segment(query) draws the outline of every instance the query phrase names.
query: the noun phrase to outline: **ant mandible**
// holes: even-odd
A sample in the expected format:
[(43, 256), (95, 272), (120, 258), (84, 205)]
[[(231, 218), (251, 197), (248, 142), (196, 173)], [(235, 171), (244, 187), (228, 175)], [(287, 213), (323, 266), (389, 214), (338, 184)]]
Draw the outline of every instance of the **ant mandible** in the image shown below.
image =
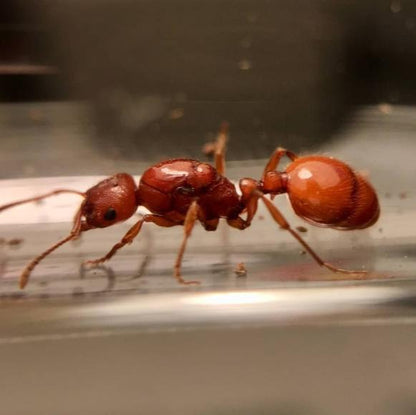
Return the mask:
[[(82, 232), (98, 228), (104, 228), (126, 220), (134, 214), (139, 206), (143, 206), (151, 212), (142, 216), (112, 248), (105, 256), (84, 263), (96, 265), (108, 260), (121, 248), (132, 241), (139, 234), (143, 224), (148, 221), (163, 227), (184, 225), (184, 234), (174, 267), (174, 276), (180, 284), (197, 284), (199, 281), (187, 281), (182, 278), (181, 265), (187, 242), (196, 221), (200, 222), (207, 231), (216, 231), (220, 218), (224, 218), (231, 227), (243, 230), (250, 226), (257, 209), (259, 199), (263, 202), (276, 223), (291, 234), (315, 260), (320, 265), (334, 272), (350, 274), (363, 274), (367, 272), (341, 269), (322, 260), (315, 252), (291, 226), (278, 209), (265, 195), (270, 194), (271, 198), (286, 192), (296, 214), (313, 225), (343, 230), (360, 229), (370, 226), (378, 219), (380, 210), (377, 196), (373, 188), (366, 179), (343, 162), (333, 158), (316, 155), (299, 157), (288, 150), (277, 148), (270, 157), (260, 181), (245, 177), (238, 182), (242, 195), (238, 194), (233, 183), (225, 177), (225, 149), (228, 136), (228, 123), (223, 123), (213, 147), (215, 166), (196, 160), (182, 158), (163, 161), (149, 168), (143, 173), (137, 187), (132, 176), (125, 173), (119, 173), (106, 179), (84, 192), (67, 189), (60, 189), (38, 196), (0, 206), (0, 211), (25, 203), (33, 202), (62, 193), (76, 193), (84, 198), (74, 217), (72, 229), (68, 235), (32, 260), (23, 271), (20, 278), (20, 288), (24, 288), (34, 267), (48, 255), (67, 242), (78, 238)], [(284, 171), (277, 171), (277, 166), (284, 155), (292, 161)]]

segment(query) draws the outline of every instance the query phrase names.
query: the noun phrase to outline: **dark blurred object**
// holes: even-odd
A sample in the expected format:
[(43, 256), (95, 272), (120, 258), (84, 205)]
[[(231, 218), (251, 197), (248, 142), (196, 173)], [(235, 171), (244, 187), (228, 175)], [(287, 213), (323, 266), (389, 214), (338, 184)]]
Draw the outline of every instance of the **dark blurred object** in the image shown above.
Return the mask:
[(53, 38), (53, 34), (38, 18), (34, 12), (36, 8), (29, 2), (23, 2), (12, 0), (3, 0), (0, 4), (0, 95), (1, 101), (31, 101), (41, 99), (58, 99), (63, 97), (61, 89), (64, 81), (58, 79), (58, 69), (51, 53), (50, 44)]
[[(276, 1), (220, 0), (196, 2), (190, 0), (164, 1), (62, 1), (2, 1), (3, 28), (2, 55), (10, 65), (26, 64), (26, 73), (2, 74), (2, 100), (67, 98), (87, 100), (93, 104), (92, 118), (96, 127), (97, 150), (116, 152), (123, 157), (146, 160), (156, 156), (177, 156), (186, 153), (199, 155), (201, 142), (224, 118), (231, 123), (233, 136), (229, 153), (231, 158), (265, 158), (278, 143), (295, 150), (327, 140), (341, 126), (355, 105), (384, 102), (414, 104), (414, 74), (416, 67), (415, 31), (416, 27), (416, 3), (409, 1), (362, 2), (345, 0), (334, 2), (320, 0)], [(39, 69), (38, 73), (28, 73), (28, 67)]]

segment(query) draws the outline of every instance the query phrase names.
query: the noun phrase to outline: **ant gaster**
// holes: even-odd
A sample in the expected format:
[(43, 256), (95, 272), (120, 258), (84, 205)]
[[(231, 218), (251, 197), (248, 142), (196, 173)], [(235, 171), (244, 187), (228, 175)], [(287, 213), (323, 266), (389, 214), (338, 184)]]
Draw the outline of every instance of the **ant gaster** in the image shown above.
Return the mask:
[[(79, 237), (82, 232), (97, 228), (104, 228), (126, 220), (134, 214), (139, 206), (145, 206), (151, 213), (143, 215), (111, 249), (105, 256), (85, 263), (96, 265), (108, 260), (123, 246), (132, 242), (146, 221), (164, 227), (184, 225), (184, 234), (174, 267), (174, 275), (180, 284), (195, 284), (199, 281), (185, 281), (181, 275), (181, 263), (188, 239), (197, 220), (209, 231), (216, 230), (220, 218), (224, 218), (231, 227), (242, 230), (250, 226), (257, 209), (259, 199), (263, 202), (276, 223), (291, 234), (315, 260), (320, 265), (334, 272), (350, 274), (363, 274), (367, 272), (341, 269), (322, 260), (315, 252), (291, 226), (278, 209), (266, 195), (273, 197), (286, 192), (296, 214), (313, 225), (345, 230), (365, 228), (375, 223), (379, 216), (379, 204), (375, 191), (365, 178), (341, 161), (328, 157), (315, 155), (300, 157), (282, 148), (277, 148), (270, 157), (260, 181), (250, 178), (242, 178), (239, 183), (241, 195), (237, 193), (234, 184), (225, 177), (225, 147), (228, 134), (228, 124), (223, 122), (216, 141), (212, 147), (215, 156), (215, 168), (204, 162), (183, 158), (163, 161), (147, 169), (143, 174), (137, 186), (132, 176), (125, 173), (119, 173), (100, 182), (84, 193), (67, 189), (60, 189), (38, 196), (1, 206), (0, 211), (25, 203), (37, 201), (61, 193), (76, 193), (84, 198), (75, 216), (70, 234), (52, 246), (29, 263), (20, 276), (20, 287), (24, 288), (32, 271), (39, 262), (60, 246)], [(284, 171), (277, 171), (277, 166), (284, 155), (292, 161)]]

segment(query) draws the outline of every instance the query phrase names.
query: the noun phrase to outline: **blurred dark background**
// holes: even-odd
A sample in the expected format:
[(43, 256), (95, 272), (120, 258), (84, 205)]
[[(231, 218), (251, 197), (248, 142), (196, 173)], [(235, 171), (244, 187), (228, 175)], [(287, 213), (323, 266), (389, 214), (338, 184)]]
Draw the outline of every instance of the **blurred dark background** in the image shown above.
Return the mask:
[(88, 116), (94, 128), (89, 138), (98, 152), (116, 151), (118, 155), (127, 159), (144, 160), (187, 153), (198, 156), (203, 138), (213, 133), (224, 118), (231, 123), (233, 136), (228, 155), (229, 159), (264, 158), (278, 144), (298, 150), (330, 139), (343, 125), (356, 106), (372, 104), (414, 104), (416, 100), (415, 88), (416, 50), (416, 3), (411, 0), (352, 1), (302, 0), (292, 1), (211, 0), (205, 2), (189, 0), (103, 0), (79, 1), (3, 0), (0, 4), (0, 56), (1, 102), (64, 101), (87, 102), (90, 109)]
[[(324, 259), (346, 268), (375, 270), (369, 281), (341, 281), (323, 272), (278, 229), (261, 205), (254, 225), (242, 235), (237, 231), (208, 233), (196, 228), (183, 264), (187, 276), (204, 281), (200, 290), (182, 290), (170, 276), (183, 229), (153, 227), (103, 269), (79, 275), (81, 261), (103, 255), (124, 233), (119, 226), (92, 232), (46, 259), (38, 268), (27, 291), (18, 291), (16, 280), (27, 260), (67, 234), (73, 214), (70, 205), (58, 197), (55, 205), (28, 205), (28, 213), (9, 219), (3, 211), (0, 243), (1, 299), (0, 303), (1, 401), (6, 415), (37, 414), (98, 414), (147, 414), (214, 415), (249, 414), (308, 415), (323, 414), (408, 415), (416, 413), (416, 368), (414, 364), (416, 308), (414, 229), (415, 215), (415, 138), (416, 0), (408, 0), (0, 0), (0, 175), (5, 203), (58, 187), (86, 189), (89, 175), (109, 175), (122, 170), (138, 176), (151, 161), (186, 155), (200, 158), (203, 141), (212, 138), (222, 120), (231, 122), (231, 138), (226, 158), (239, 161), (227, 165), (229, 178), (259, 177), (264, 162), (243, 160), (265, 158), (278, 145), (297, 151), (327, 151), (369, 174), (380, 196), (382, 215), (376, 227), (358, 234), (308, 228), (304, 237)], [(248, 278), (236, 278), (233, 269), (241, 260), (248, 266)], [(301, 224), (285, 203), (277, 202), (294, 227)], [(150, 260), (143, 278), (137, 278), (138, 267)]]

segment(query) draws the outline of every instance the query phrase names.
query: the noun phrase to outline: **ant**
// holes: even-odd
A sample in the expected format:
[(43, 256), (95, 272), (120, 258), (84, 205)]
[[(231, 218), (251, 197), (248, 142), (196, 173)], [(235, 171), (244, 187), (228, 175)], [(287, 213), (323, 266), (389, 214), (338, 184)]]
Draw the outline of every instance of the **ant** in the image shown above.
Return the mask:
[[(243, 230), (250, 226), (257, 209), (259, 199), (263, 202), (276, 223), (291, 234), (313, 258), (318, 264), (334, 272), (349, 274), (365, 274), (367, 271), (353, 271), (336, 267), (320, 258), (295, 229), (293, 229), (278, 209), (266, 195), (275, 196), (286, 192), (296, 214), (313, 225), (343, 230), (360, 229), (373, 225), (378, 219), (380, 210), (377, 196), (373, 188), (366, 179), (343, 162), (333, 158), (317, 155), (300, 157), (288, 150), (277, 148), (272, 154), (259, 181), (251, 178), (244, 178), (239, 181), (240, 195), (231, 181), (225, 177), (225, 151), (228, 134), (228, 122), (221, 125), (216, 141), (211, 147), (214, 154), (215, 166), (196, 160), (184, 158), (166, 160), (152, 166), (143, 173), (137, 186), (132, 176), (126, 173), (119, 173), (105, 179), (84, 192), (67, 189), (60, 189), (38, 196), (0, 206), (0, 211), (25, 203), (33, 202), (62, 193), (76, 193), (84, 199), (75, 215), (70, 233), (31, 261), (22, 272), (20, 279), (20, 288), (24, 288), (34, 267), (48, 255), (67, 242), (78, 238), (82, 232), (98, 228), (104, 228), (126, 220), (134, 214), (139, 206), (144, 206), (151, 213), (143, 215), (111, 249), (107, 254), (100, 258), (86, 261), (85, 264), (98, 265), (108, 260), (120, 249), (134, 240), (146, 221), (163, 227), (184, 226), (183, 238), (174, 266), (174, 276), (180, 284), (198, 284), (198, 281), (187, 281), (182, 278), (181, 265), (187, 242), (197, 220), (208, 231), (216, 231), (220, 218), (224, 218), (231, 227)], [(284, 171), (278, 171), (277, 166), (284, 155), (292, 161)]]

